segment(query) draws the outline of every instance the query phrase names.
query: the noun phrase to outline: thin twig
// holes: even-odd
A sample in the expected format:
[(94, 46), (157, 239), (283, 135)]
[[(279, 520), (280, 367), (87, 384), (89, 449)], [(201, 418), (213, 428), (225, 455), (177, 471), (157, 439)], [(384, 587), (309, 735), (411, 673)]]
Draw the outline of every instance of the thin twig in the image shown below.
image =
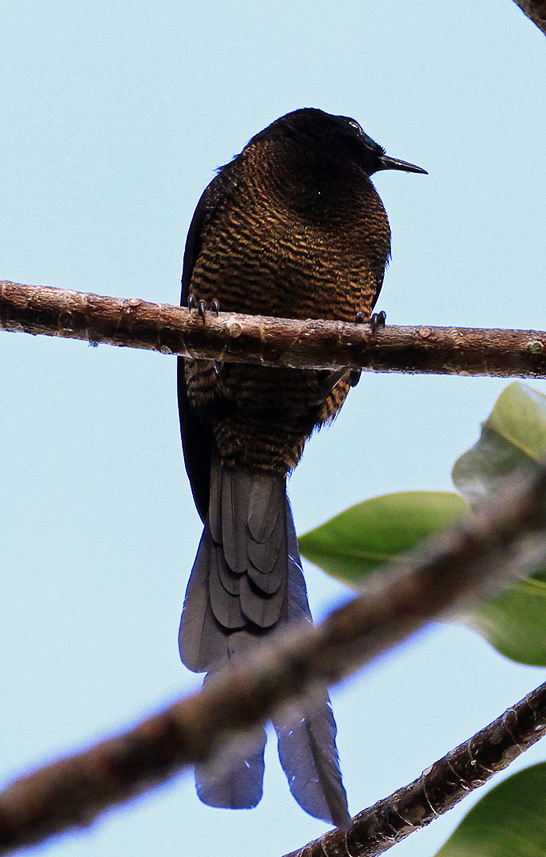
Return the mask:
[(345, 366), (360, 367), (368, 371), (476, 375), (511, 377), (546, 378), (546, 332), (534, 331), (421, 326), (417, 327), (386, 326), (372, 333), (370, 326), (318, 320), (293, 320), (208, 312), (204, 323), (197, 313), (165, 304), (153, 304), (135, 298), (122, 299), (40, 286), (28, 286), (0, 281), (0, 330), (57, 336), (104, 344), (152, 350), (162, 353), (273, 366), (332, 369)]
[(546, 733), (546, 683), (544, 683), (471, 738), (450, 752), (427, 769), (416, 780), (356, 815), (350, 831), (334, 830), (285, 857), (377, 857), (412, 833), (423, 828), (456, 805), (470, 792), (480, 787), (494, 775), (504, 769), (517, 757), (540, 739)]
[(313, 690), (335, 682), (401, 640), (433, 618), (492, 593), (509, 580), (534, 571), (546, 561), (546, 467), (540, 466), (510, 477), (494, 499), (458, 525), (426, 543), (410, 557), (393, 562), (371, 580), (364, 594), (332, 612), (320, 626), (287, 628), (206, 683), (206, 687), (118, 737), (102, 742), (89, 750), (46, 766), (16, 781), (0, 794), (0, 854), (40, 841), (54, 833), (88, 824), (107, 808), (123, 802), (173, 776), (185, 766), (210, 760), (227, 741), (239, 738), (294, 699), (312, 701)]

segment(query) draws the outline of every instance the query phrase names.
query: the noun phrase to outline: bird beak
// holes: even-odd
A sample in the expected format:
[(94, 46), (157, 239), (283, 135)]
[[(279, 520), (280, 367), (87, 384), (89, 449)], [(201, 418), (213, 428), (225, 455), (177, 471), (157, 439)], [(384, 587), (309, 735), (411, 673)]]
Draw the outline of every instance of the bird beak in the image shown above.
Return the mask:
[(427, 171), (417, 166), (401, 160), (383, 154), (379, 159), (379, 165), (376, 169), (377, 171), (384, 170), (398, 170), (415, 173), (428, 174)]

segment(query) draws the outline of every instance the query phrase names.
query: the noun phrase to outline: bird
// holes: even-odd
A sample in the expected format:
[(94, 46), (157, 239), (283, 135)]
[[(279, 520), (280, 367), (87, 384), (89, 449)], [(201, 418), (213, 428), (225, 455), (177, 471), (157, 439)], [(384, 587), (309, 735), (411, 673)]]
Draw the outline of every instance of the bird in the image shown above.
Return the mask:
[[(370, 320), (381, 289), (391, 247), (389, 220), (370, 176), (385, 169), (426, 174), (424, 169), (386, 155), (353, 118), (304, 107), (284, 115), (253, 136), (241, 152), (219, 170), (199, 200), (188, 232), (183, 261), (181, 305), (198, 310), (205, 321), (208, 310), (298, 319), (325, 319), (355, 322)], [(331, 371), (279, 368), (201, 359), (178, 358), (178, 398), (184, 459), (195, 503), (204, 527), (186, 592), (179, 632), (180, 659), (190, 670), (215, 675), (266, 636), (291, 622), (312, 622), (286, 483), (314, 429), (333, 422), (359, 374), (350, 368)], [(351, 821), (336, 748), (336, 726), (326, 688), (286, 720), (274, 717), (281, 763), (296, 801), (311, 815), (347, 829)], [(197, 794), (207, 805), (230, 808), (252, 808), (262, 799), (265, 731), (261, 727), (252, 748), (246, 748), (226, 767), (196, 767)]]

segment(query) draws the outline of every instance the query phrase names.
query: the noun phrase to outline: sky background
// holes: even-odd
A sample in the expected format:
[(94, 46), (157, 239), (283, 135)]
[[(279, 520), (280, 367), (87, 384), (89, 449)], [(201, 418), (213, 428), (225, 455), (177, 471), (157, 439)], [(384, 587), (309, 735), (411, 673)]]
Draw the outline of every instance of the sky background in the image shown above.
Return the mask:
[[(393, 257), (378, 306), (392, 323), (544, 329), (546, 312), (544, 219), (545, 163), (546, 41), (510, 0), (312, 2), (308, 0), (169, 2), (21, 0), (4, 4), (0, 15), (1, 79), (0, 240), (3, 279), (177, 304), (183, 243), (195, 204), (216, 167), (231, 159), (258, 130), (289, 110), (308, 105), (353, 116), (390, 154), (423, 166), (430, 176), (382, 173), (375, 180), (392, 222)], [(178, 662), (177, 629), (186, 582), (201, 532), (180, 453), (173, 357), (29, 335), (0, 333), (0, 564), (0, 763), (2, 780), (122, 728), (201, 683)], [(544, 680), (544, 671), (510, 663), (463, 626), (433, 626), (333, 692), (343, 772), (353, 814), (402, 785)], [(365, 374), (333, 427), (313, 438), (289, 486), (298, 530), (304, 532), (355, 502), (381, 493), (413, 489), (450, 490), (452, 463), (478, 438), (479, 426), (508, 380)], [(199, 803), (189, 774), (105, 817), (87, 833), (67, 835), (46, 846), (54, 857), (176, 854), (281, 855), (320, 835), (327, 827), (303, 813), (291, 797), (270, 740), (263, 802), (253, 811), (214, 810)], [(395, 848), (397, 857), (434, 855), (473, 799)], [(347, 597), (349, 591), (309, 565), (307, 586), (316, 619)], [(512, 768), (546, 757), (539, 744)]]

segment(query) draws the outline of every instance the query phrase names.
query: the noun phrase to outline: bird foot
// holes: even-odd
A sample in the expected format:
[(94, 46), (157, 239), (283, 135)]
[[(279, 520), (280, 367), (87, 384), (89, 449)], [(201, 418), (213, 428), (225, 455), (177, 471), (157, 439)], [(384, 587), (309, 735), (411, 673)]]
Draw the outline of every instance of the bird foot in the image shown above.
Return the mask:
[[(381, 327), (385, 327), (386, 319), (386, 311), (381, 311), (378, 313), (373, 313), (370, 318), (369, 321), (371, 327), (372, 335), (375, 334), (376, 330)], [(351, 369), (349, 376), (349, 382), (352, 388), (357, 385), (361, 376), (361, 369)], [(355, 324), (362, 324), (367, 320), (364, 312), (361, 310), (357, 312), (355, 319)]]
[(349, 376), (349, 382), (351, 387), (355, 387), (359, 383), (361, 375), (361, 369), (351, 369)]
[(386, 311), (381, 311), (378, 313), (373, 313), (370, 319), (370, 323), (372, 331), (372, 334), (374, 334), (378, 328), (384, 328), (386, 324)]
[[(376, 329), (380, 327), (385, 327), (386, 321), (386, 311), (381, 311), (378, 313), (373, 313), (369, 319), (369, 322), (372, 329), (372, 333), (375, 333)], [(356, 315), (355, 320), (355, 324), (363, 324), (367, 319), (363, 310), (359, 310)]]
[(218, 300), (214, 298), (208, 306), (207, 303), (204, 299), (198, 299), (192, 292), (188, 299), (187, 305), (190, 313), (195, 310), (205, 323), (206, 317), (206, 312), (209, 311), (214, 312), (218, 316), (220, 308)]

